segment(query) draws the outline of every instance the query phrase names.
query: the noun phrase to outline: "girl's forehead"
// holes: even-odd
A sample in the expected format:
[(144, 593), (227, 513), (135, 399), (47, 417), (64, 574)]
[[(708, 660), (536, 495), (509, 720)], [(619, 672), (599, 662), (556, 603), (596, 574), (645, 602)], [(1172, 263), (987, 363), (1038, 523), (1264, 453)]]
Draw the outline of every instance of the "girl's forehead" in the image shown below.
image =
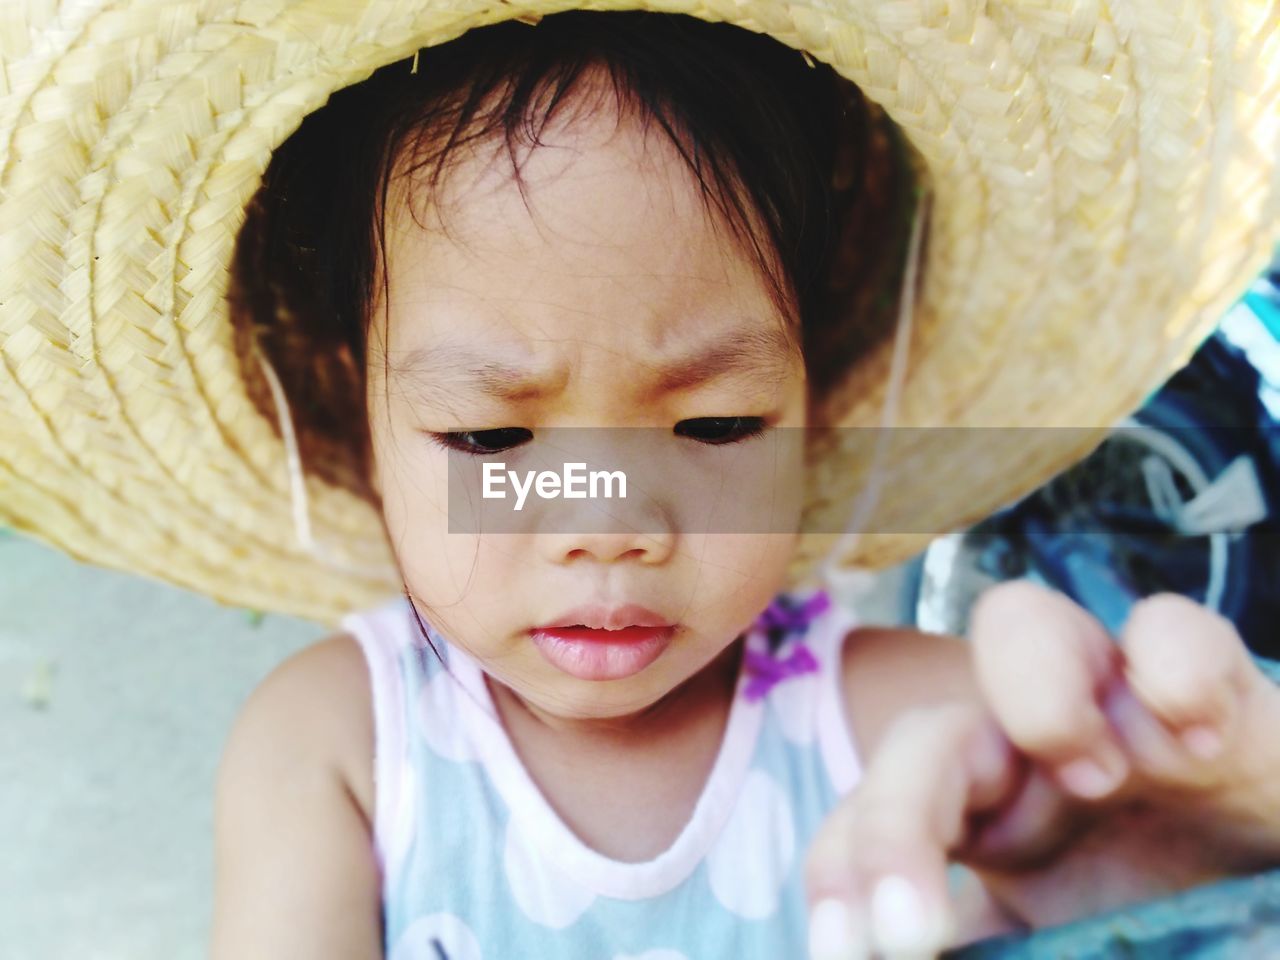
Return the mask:
[(603, 379), (614, 393), (638, 391), (654, 397), (687, 390), (715, 381), (737, 381), (775, 389), (802, 375), (800, 364), (785, 336), (775, 328), (756, 329), (744, 326), (724, 337), (708, 332), (664, 354), (635, 355), (621, 352), (582, 350), (572, 342), (534, 344), (529, 342), (455, 336), (390, 355), (390, 376), (406, 388), (427, 387), (506, 401), (516, 401), (560, 394), (585, 372), (591, 380)]
[(545, 355), (549, 346), (586, 348), (592, 345), (659, 357), (696, 353), (715, 339), (747, 340), (791, 351), (786, 322), (758, 265), (710, 206), (671, 141), (623, 117), (598, 111), (544, 131), (540, 147), (522, 155), (519, 183), (503, 146), (472, 152), (450, 167), (433, 195), (404, 178), (395, 185), (386, 215), (387, 347), (394, 356), (465, 347), (471, 355), (488, 350), (496, 359)]

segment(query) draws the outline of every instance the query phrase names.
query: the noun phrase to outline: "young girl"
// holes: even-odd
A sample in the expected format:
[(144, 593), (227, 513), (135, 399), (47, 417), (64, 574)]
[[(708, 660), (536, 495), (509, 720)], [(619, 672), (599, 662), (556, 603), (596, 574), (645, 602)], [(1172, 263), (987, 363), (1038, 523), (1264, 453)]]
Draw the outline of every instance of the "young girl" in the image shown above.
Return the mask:
[[(866, 110), (850, 87), (773, 42), (732, 28), (638, 15), (563, 14), (535, 27), (512, 23), (476, 32), (339, 94), (278, 151), (242, 239), (238, 295), (264, 318), (273, 354), (298, 394), (302, 368), (317, 365), (314, 323), (328, 324), (339, 356), (367, 375), (367, 396), (321, 398), (349, 422), (366, 407), (368, 471), (405, 584), (406, 599), (344, 620), (346, 633), (286, 663), (252, 699), (229, 745), (219, 792), (219, 891), (214, 953), (476, 957), (789, 957), (804, 943), (803, 855), (838, 798), (855, 785), (887, 722), (914, 704), (973, 698), (963, 654), (945, 642), (900, 634), (858, 635), (822, 593), (777, 601), (796, 547), (803, 450), (784, 438), (806, 426), (822, 391), (808, 359), (836, 316), (826, 284), (844, 211), (862, 198), (859, 252), (880, 232), (895, 253), (892, 185), (866, 190), (868, 168), (885, 177)], [(913, 777), (891, 772), (865, 785), (901, 808), (915, 799), (995, 808), (1000, 827), (986, 832), (987, 862), (1059, 843), (1065, 792), (1092, 798), (1110, 793), (1125, 775), (1126, 754), (1094, 730), (1093, 681), (1073, 691), (1071, 672), (1090, 671), (1088, 625), (1069, 644), (1047, 702), (1072, 708), (1066, 718), (1040, 717), (1015, 700), (1005, 731), (1025, 735), (1056, 781), (1029, 778), (1001, 739), (961, 712), (936, 729), (960, 764), (942, 765), (908, 734), (892, 753), (922, 760)], [(833, 957), (869, 935), (881, 950), (917, 953), (1000, 926), (1000, 917), (973, 909), (957, 931), (928, 852), (908, 840), (936, 816), (921, 810), (889, 859), (866, 836), (875, 808), (829, 830), (841, 859), (815, 875), (814, 951)], [(535, 496), (506, 516), (482, 511), (477, 460), (519, 469), (562, 465), (583, 456), (626, 471), (634, 496), (571, 507)], [(1002, 897), (1011, 921), (1033, 923), (1208, 876), (1211, 858), (1182, 854), (1176, 880), (1151, 867), (1080, 905), (1058, 874), (1050, 897), (1025, 878)], [(1035, 679), (1011, 677), (1010, 624), (999, 620), (980, 649), (995, 649), (992, 706)], [(739, 527), (709, 526), (705, 491), (732, 498)], [(856, 860), (872, 863), (865, 921), (850, 883)], [(1239, 669), (1239, 648), (1222, 642), (1203, 653)], [(1042, 677), (1056, 658), (1051, 644), (1027, 665)], [(1163, 778), (1202, 773), (1188, 753)], [(977, 842), (948, 823), (943, 847)], [(844, 179), (860, 188), (852, 200), (832, 188)]]
[[(1264, 741), (1280, 705), (1225, 623), (1173, 597), (1142, 606), (1116, 648), (1089, 617), (1060, 598), (1017, 587), (993, 594), (977, 612), (971, 642), (860, 628), (820, 591), (794, 589), (808, 531), (866, 527), (862, 507), (826, 483), (838, 459), (815, 428), (837, 425), (855, 387), (892, 412), (902, 376), (871, 377), (877, 363), (902, 372), (927, 209), (903, 183), (902, 147), (884, 118), (813, 58), (736, 27), (648, 15), (567, 14), (473, 31), (342, 89), (277, 149), (238, 239), (223, 338), (240, 342), (236, 383), (279, 428), (292, 465), (300, 539), (354, 580), (378, 578), (369, 563), (313, 542), (302, 470), (366, 496), (377, 508), (405, 596), (342, 618), (343, 631), (282, 664), (249, 699), (225, 749), (218, 789), (214, 957), (763, 957), (919, 956), (998, 930), (1040, 926), (1280, 860), (1276, 747)], [(635, 472), (637, 496), (569, 503), (540, 482), (518, 511), (486, 504), (487, 463), (517, 472), (585, 461)], [(230, 32), (238, 79), (263, 69), (253, 38), (293, 39), (272, 12), (246, 10)], [(815, 44), (813, 20), (797, 11), (793, 36), (762, 7), (760, 24), (838, 59), (857, 16)], [(177, 381), (163, 335), (137, 329), (123, 343), (154, 361), (155, 399)], [(221, 182), (212, 174), (189, 190), (153, 185), (161, 200), (204, 222)], [(179, 285), (200, 290), (199, 250), (158, 230), (149, 257), (180, 253)], [(316, 11), (293, 25), (320, 48), (340, 34), (352, 49), (395, 16), (330, 35)], [(159, 88), (118, 115), (165, 114), (187, 124), (194, 99), (168, 101)], [(109, 261), (93, 289), (165, 297)], [(965, 260), (958, 219), (941, 215), (938, 235), (956, 260), (930, 259), (944, 273)], [(251, 152), (243, 126), (217, 124), (228, 165)], [(164, 75), (178, 78), (223, 37), (207, 31)], [(199, 293), (172, 305), (176, 345), (201, 309)], [(181, 156), (192, 140), (134, 135), (155, 154)], [(966, 861), (980, 880), (949, 890), (947, 859)], [(148, 451), (170, 477), (196, 476), (193, 463)], [(265, 495), (228, 473), (227, 486), (183, 489), (233, 490), (246, 506)], [(902, 34), (922, 43), (921, 11), (898, 10)], [(967, 24), (974, 47), (996, 46), (984, 17)], [(915, 91), (922, 114), (937, 109), (926, 68)], [(910, 488), (906, 479), (877, 443), (868, 460)], [(990, 268), (971, 279), (980, 299), (1004, 274)], [(167, 425), (154, 418), (136, 432), (158, 448)], [(943, 187), (940, 213), (975, 202)], [(143, 309), (126, 296), (104, 327)], [(176, 19), (157, 31), (166, 45), (183, 32)], [(904, 317), (886, 354), (888, 318)], [(1194, 824), (1196, 842), (1168, 842)], [(1102, 216), (1082, 198), (1077, 218)], [(283, 40), (277, 60), (301, 60)]]

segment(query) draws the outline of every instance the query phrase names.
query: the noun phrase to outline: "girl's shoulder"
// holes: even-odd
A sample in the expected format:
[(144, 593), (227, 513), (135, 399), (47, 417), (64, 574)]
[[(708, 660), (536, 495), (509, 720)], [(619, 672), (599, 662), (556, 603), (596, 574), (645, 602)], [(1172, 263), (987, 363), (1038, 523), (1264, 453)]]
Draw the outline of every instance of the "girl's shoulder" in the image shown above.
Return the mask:
[(334, 761), (369, 824), (373, 822), (374, 800), (373, 767), (375, 736), (370, 675), (366, 657), (355, 637), (342, 631), (315, 645), (321, 651), (315, 655), (321, 662), (317, 669), (317, 684), (336, 695), (331, 705), (341, 719), (333, 744), (335, 751)]
[(319, 693), (333, 695), (327, 704), (337, 721), (331, 742), (334, 752), (333, 761), (369, 824), (373, 822), (374, 800), (373, 765), (375, 737), (370, 675), (366, 657), (355, 637), (342, 631), (314, 645), (314, 682)]
[(230, 731), (218, 768), (214, 806), (215, 889), (210, 954), (216, 960), (255, 956), (380, 956), (378, 916), (380, 881), (371, 836), (372, 763), (361, 763), (360, 753), (373, 751), (369, 685), (360, 650), (353, 637), (337, 635), (303, 649), (279, 664), (249, 695)]
[(374, 796), (373, 772), (374, 730), (371, 684), (367, 661), (354, 635), (341, 631), (301, 649), (282, 661), (261, 683), (251, 697), (271, 701), (271, 713), (296, 728), (291, 741), (318, 766), (331, 768), (338, 774), (368, 823), (372, 823)]
[(880, 738), (898, 716), (907, 709), (954, 700), (974, 701), (979, 696), (971, 665), (967, 642), (957, 637), (927, 633), (908, 628), (858, 627), (847, 634), (843, 641), (841, 670), (846, 720), (859, 756), (870, 759)]

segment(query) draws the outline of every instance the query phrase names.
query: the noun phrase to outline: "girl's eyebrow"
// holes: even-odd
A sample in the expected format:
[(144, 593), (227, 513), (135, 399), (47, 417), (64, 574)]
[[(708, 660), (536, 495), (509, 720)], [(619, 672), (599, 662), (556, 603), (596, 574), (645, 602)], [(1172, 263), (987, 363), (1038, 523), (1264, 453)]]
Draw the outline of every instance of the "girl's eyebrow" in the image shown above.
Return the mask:
[(786, 378), (797, 355), (795, 346), (782, 330), (771, 326), (763, 329), (753, 327), (736, 330), (699, 346), (689, 354), (653, 365), (655, 383), (652, 393), (675, 392), (725, 377), (735, 376), (774, 384)]
[(567, 378), (567, 370), (538, 370), (496, 357), (490, 352), (483, 352), (459, 343), (447, 341), (429, 348), (420, 347), (408, 351), (390, 366), (392, 379), (425, 387), (445, 385), (451, 389), (467, 389), (508, 401), (526, 399), (552, 392), (562, 387)]
[[(636, 364), (648, 372), (651, 384), (646, 392), (652, 394), (676, 392), (724, 378), (732, 377), (773, 384), (786, 378), (796, 357), (796, 347), (781, 329), (745, 327), (722, 334), (675, 357)], [(562, 367), (539, 370), (454, 342), (446, 342), (429, 348), (419, 347), (406, 352), (390, 366), (392, 378), (421, 385), (446, 385), (451, 389), (467, 389), (507, 401), (525, 400), (555, 393), (565, 385), (569, 371)]]

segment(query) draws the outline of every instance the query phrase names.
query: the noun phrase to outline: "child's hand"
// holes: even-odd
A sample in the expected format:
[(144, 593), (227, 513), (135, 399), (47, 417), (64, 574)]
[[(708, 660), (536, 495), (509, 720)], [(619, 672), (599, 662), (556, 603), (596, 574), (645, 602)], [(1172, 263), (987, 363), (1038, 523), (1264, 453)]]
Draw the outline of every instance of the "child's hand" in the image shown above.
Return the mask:
[[(1257, 670), (1231, 624), (1206, 609), (1177, 596), (1156, 597), (1137, 605), (1117, 646), (1092, 617), (1063, 597), (1024, 583), (1010, 583), (987, 593), (974, 612), (971, 641), (973, 664), (985, 704), (955, 703), (906, 712), (884, 736), (859, 786), (825, 822), (810, 851), (807, 874), (815, 959), (865, 957), (873, 947), (889, 957), (919, 957), (1002, 930), (1058, 924), (1131, 901), (1159, 896), (1214, 879), (1280, 863), (1280, 690)], [(948, 860), (970, 866), (982, 881), (948, 885)]]

